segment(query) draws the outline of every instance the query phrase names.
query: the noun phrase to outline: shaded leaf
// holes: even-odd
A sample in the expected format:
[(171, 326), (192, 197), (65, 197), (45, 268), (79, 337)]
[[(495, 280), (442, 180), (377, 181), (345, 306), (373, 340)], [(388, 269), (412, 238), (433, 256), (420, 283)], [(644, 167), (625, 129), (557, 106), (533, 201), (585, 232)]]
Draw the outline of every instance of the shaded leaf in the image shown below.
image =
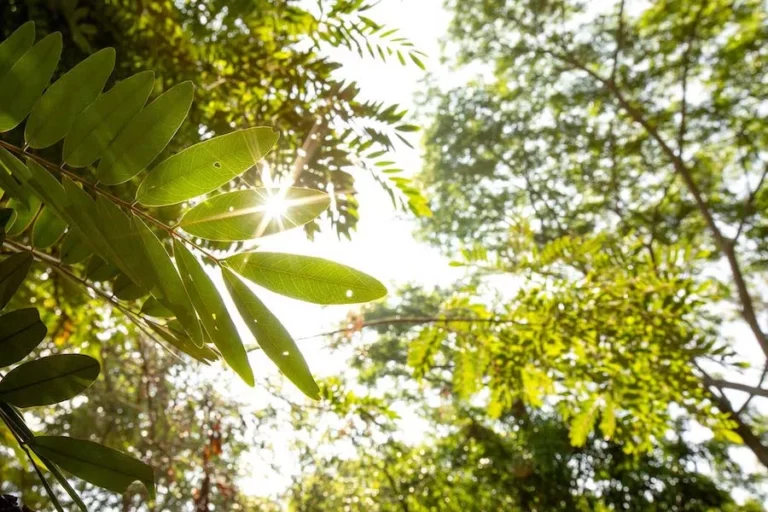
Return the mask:
[(27, 204), (14, 198), (9, 201), (8, 205), (14, 212), (6, 230), (9, 236), (16, 236), (27, 230), (32, 224), (41, 206), (41, 200), (35, 195), (30, 195)]
[(31, 253), (20, 253), (9, 256), (0, 263), (0, 309), (4, 308), (23, 282), (31, 266), (33, 259)]
[(47, 332), (46, 326), (41, 322), (37, 308), (26, 308), (13, 311), (0, 316), (0, 367), (7, 366), (19, 362), (31, 352), (44, 338)]
[(235, 255), (225, 260), (227, 265), (238, 273), (257, 284), (274, 292), (290, 297), (318, 304), (346, 304), (368, 302), (385, 296), (387, 291), (383, 284), (374, 278), (350, 267), (324, 259), (314, 257), (281, 253), (261, 252), (250, 252)]
[(60, 258), (63, 263), (68, 264), (75, 264), (83, 261), (92, 254), (91, 248), (83, 242), (79, 233), (76, 228), (70, 228), (70, 229), (65, 236), (60, 249)]
[[(176, 348), (189, 355), (195, 359), (206, 364), (210, 361), (214, 361), (218, 359), (216, 353), (207, 346), (199, 347), (192, 342), (184, 332), (180, 325), (175, 320), (166, 326), (158, 324), (150, 320), (146, 320), (147, 324), (166, 341)], [(168, 327), (177, 323), (177, 329)]]
[(119, 299), (129, 301), (135, 300), (144, 296), (149, 293), (140, 286), (136, 284), (128, 277), (124, 274), (120, 274), (115, 281), (113, 285), (113, 294)]
[(211, 192), (244, 172), (264, 157), (274, 145), (278, 138), (277, 132), (268, 127), (255, 127), (234, 132), (207, 140), (192, 146), (158, 164), (147, 176), (138, 189), (136, 199), (145, 206), (161, 206), (175, 204)]
[(38, 454), (50, 460), (66, 471), (92, 484), (117, 493), (123, 493), (134, 481), (139, 481), (147, 488), (150, 498), (154, 497), (155, 492), (153, 471), (150, 466), (121, 452), (90, 441), (82, 440), (59, 436), (36, 436), (29, 443), (32, 449)]
[(145, 315), (157, 318), (171, 318), (175, 316), (173, 312), (166, 307), (159, 301), (153, 297), (149, 297), (142, 306), (141, 311)]
[(34, 247), (42, 249), (50, 247), (56, 243), (65, 232), (67, 225), (51, 208), (44, 206), (37, 218), (35, 222), (32, 234), (32, 243)]
[(15, 368), (0, 381), (0, 400), (7, 402), (18, 407), (28, 407), (49, 405), (73, 398), (89, 387), (99, 375), (100, 369), (99, 362), (88, 356), (77, 354), (65, 354), (45, 357), (25, 363)]

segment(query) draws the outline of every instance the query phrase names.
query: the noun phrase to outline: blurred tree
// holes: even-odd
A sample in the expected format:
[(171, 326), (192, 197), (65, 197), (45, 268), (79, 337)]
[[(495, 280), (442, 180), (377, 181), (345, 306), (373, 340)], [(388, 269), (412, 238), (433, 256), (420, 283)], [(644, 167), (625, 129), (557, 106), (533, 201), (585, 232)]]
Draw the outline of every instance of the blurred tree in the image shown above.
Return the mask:
[[(768, 344), (762, 320), (764, 315), (765, 207), (765, 69), (768, 28), (766, 6), (761, 1), (679, 0), (587, 2), (572, 0), (448, 1), (455, 14), (449, 34), (459, 51), (455, 64), (481, 70), (481, 77), (450, 90), (433, 89), (430, 101), (437, 117), (427, 133), (425, 183), (431, 188), (434, 217), (424, 220), (423, 236), (452, 253), (462, 248), (464, 260), (493, 283), (491, 275), (506, 276), (502, 299), (492, 304), (472, 286), (444, 303), (443, 317), (474, 316), (479, 322), (445, 322), (423, 329), (408, 358), (421, 374), (455, 356), (454, 386), (468, 399), (489, 391), (486, 402), (493, 416), (501, 416), (521, 400), (528, 406), (554, 407), (570, 425), (572, 445), (581, 446), (603, 420), (603, 434), (622, 443), (627, 453), (654, 451), (682, 414), (736, 445), (743, 442), (763, 465), (768, 466), (768, 448), (764, 419), (750, 398), (768, 395), (763, 385)], [(735, 357), (735, 345), (746, 346), (734, 325), (748, 328), (757, 356), (746, 362)], [(748, 403), (736, 408), (726, 388), (748, 392)]]

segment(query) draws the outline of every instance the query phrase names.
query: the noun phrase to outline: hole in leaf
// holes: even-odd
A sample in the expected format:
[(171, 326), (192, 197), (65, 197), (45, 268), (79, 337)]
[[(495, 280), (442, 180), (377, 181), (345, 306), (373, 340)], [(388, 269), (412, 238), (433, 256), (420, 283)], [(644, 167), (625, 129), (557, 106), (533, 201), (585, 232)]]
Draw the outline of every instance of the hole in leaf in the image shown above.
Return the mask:
[(221, 168), (221, 163), (217, 161), (213, 163), (214, 167), (218, 169), (219, 168)]
[(289, 354), (289, 352), (287, 351), (285, 351), (281, 354), (284, 356), (288, 356)]

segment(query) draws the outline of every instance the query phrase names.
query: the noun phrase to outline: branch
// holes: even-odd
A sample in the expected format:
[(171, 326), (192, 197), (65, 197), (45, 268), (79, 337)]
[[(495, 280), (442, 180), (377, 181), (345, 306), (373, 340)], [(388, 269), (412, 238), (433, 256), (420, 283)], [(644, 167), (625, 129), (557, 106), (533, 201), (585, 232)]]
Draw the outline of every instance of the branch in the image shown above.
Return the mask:
[(616, 47), (613, 58), (613, 65), (610, 80), (615, 83), (619, 60), (621, 51), (622, 51), (624, 40), (624, 18), (625, 0), (621, 0), (619, 7), (617, 32), (616, 37)]
[(681, 121), (678, 136), (678, 156), (682, 158), (684, 147), (685, 137), (687, 126), (687, 96), (688, 76), (690, 64), (690, 54), (693, 48), (693, 42), (698, 24), (704, 9), (706, 2), (702, 2), (689, 29), (686, 39), (686, 48), (683, 55), (683, 65), (681, 85), (682, 86), (681, 109)]
[(723, 388), (732, 389), (749, 393), (754, 396), (768, 397), (768, 389), (764, 389), (760, 387), (756, 387), (744, 384), (728, 381), (721, 379), (709, 379), (708, 383), (718, 388)]

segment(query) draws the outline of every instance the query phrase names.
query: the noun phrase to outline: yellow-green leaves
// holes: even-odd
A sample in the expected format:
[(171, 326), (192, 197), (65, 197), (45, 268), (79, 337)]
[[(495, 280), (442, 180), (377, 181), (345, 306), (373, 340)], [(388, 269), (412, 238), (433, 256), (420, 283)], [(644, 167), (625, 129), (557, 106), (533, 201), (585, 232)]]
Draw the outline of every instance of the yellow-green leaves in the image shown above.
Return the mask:
[(16, 30), (5, 40), (0, 45), (0, 81), (5, 75), (22, 56), (31, 48), (35, 38), (35, 25), (33, 21), (28, 21)]
[(305, 360), (291, 336), (280, 322), (248, 287), (231, 271), (223, 268), (223, 278), (228, 290), (241, 316), (264, 352), (297, 387), (309, 397), (315, 400), (319, 399), (319, 389), (312, 376)]
[(111, 47), (97, 52), (81, 62), (56, 81), (35, 104), (25, 126), (25, 138), (28, 145), (33, 148), (44, 148), (52, 145), (64, 138), (78, 115), (100, 94), (114, 66), (116, 52)]
[(99, 363), (94, 359), (88, 356), (76, 354), (66, 354), (46, 357), (27, 362), (15, 368), (0, 381), (0, 401), (7, 402), (18, 407), (28, 407), (50, 405), (72, 398), (88, 388), (98, 376), (100, 371)]
[(368, 302), (384, 297), (387, 291), (383, 284), (372, 277), (353, 268), (320, 258), (299, 255), (265, 252), (239, 253), (225, 260), (230, 268), (257, 284), (282, 295), (318, 304), (347, 304)]
[(64, 141), (63, 158), (66, 163), (74, 167), (81, 167), (92, 164), (103, 155), (109, 145), (130, 120), (140, 111), (152, 90), (155, 74), (151, 71), (145, 71), (136, 74), (122, 81), (97, 99), (78, 116)]
[(38, 311), (34, 308), (26, 308), (13, 311), (0, 316), (0, 367), (6, 366), (17, 363), (30, 353), (44, 339), (47, 329), (40, 319)]
[(266, 155), (278, 139), (277, 133), (269, 127), (257, 127), (238, 131), (202, 142), (188, 148), (160, 163), (150, 172), (139, 187), (136, 198), (142, 204), (148, 206), (161, 206), (175, 204), (211, 192), (246, 171)]
[(151, 467), (116, 450), (89, 441), (57, 436), (36, 436), (31, 440), (30, 445), (34, 452), (56, 464), (66, 471), (90, 483), (108, 490), (122, 494), (135, 481), (141, 482), (148, 490), (150, 497), (154, 497), (155, 492), (153, 471)]
[(231, 317), (224, 303), (213, 282), (200, 264), (190, 252), (178, 242), (174, 240), (174, 255), (185, 287), (200, 316), (202, 322), (208, 335), (218, 349), (229, 366), (233, 368), (248, 385), (254, 386), (254, 377), (244, 348)]
[(184, 82), (173, 87), (156, 99), (137, 114), (110, 144), (100, 162), (97, 173), (100, 180), (109, 185), (116, 185), (129, 180), (150, 164), (162, 151), (173, 137), (188, 113), (194, 94), (194, 85), (190, 82)]
[(330, 200), (326, 193), (314, 190), (302, 188), (270, 189), (259, 188), (226, 193), (215, 196), (199, 204), (185, 214), (179, 225), (191, 234), (208, 240), (225, 241), (238, 241), (247, 240), (279, 232), (306, 224), (315, 218), (329, 206)]
[(0, 79), (0, 132), (11, 130), (19, 124), (28, 114), (50, 80), (57, 65), (61, 54), (62, 46), (62, 37), (58, 31), (47, 36), (26, 52), (13, 65)]

